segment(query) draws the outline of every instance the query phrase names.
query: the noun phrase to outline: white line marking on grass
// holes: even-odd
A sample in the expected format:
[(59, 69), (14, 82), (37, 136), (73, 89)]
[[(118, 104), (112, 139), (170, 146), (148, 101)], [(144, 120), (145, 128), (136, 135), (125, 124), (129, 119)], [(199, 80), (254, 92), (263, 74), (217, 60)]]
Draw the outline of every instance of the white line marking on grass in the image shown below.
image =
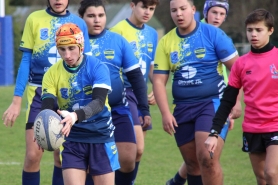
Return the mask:
[[(8, 166), (15, 165), (21, 165), (24, 163), (18, 162), (1, 162), (0, 160), (0, 165), (10, 165)], [(41, 165), (53, 165), (53, 162), (42, 162)]]
[(21, 165), (21, 163), (19, 162), (0, 162), (0, 165)]

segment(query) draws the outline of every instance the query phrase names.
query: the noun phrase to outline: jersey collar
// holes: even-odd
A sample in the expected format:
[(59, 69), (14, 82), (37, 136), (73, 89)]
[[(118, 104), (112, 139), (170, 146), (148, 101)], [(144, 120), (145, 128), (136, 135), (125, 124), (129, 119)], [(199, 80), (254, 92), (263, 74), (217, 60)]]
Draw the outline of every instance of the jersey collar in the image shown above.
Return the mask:
[(47, 13), (52, 16), (57, 17), (66, 17), (70, 15), (70, 13), (67, 9), (66, 11), (66, 14), (62, 15), (56, 14), (52, 12), (51, 11), (51, 10), (49, 6), (46, 10)]

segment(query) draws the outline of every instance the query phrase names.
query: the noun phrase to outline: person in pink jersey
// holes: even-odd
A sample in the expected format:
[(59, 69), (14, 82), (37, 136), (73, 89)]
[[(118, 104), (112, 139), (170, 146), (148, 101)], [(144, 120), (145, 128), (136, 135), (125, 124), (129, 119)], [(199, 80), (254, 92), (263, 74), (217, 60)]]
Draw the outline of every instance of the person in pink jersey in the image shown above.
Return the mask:
[(233, 66), (229, 78), (228, 86), (226, 88), (220, 105), (213, 120), (213, 124), (210, 134), (205, 142), (205, 146), (210, 153), (213, 153), (217, 147), (218, 136), (232, 108), (236, 102), (236, 98), (241, 87), (244, 91), (245, 113), (242, 125), (243, 135), (243, 144), (242, 151), (248, 152), (250, 160), (258, 185), (273, 184), (278, 184), (278, 160), (274, 160), (278, 157), (278, 59), (278, 49), (270, 43), (270, 37), (274, 31), (274, 19), (270, 12), (264, 9), (257, 9), (250, 13), (245, 21), (247, 39), (251, 45), (251, 51), (238, 59)]

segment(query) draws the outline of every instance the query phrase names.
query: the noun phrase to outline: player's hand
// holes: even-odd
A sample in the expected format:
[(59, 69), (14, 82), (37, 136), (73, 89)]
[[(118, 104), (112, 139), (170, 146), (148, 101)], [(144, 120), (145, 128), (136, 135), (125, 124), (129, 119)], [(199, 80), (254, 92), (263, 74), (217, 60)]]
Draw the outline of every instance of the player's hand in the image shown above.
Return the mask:
[(205, 144), (204, 142), (206, 148), (208, 151), (209, 152), (215, 153), (214, 152), (217, 146), (218, 140), (219, 139), (213, 136), (209, 136), (205, 142)]
[(144, 118), (143, 120), (141, 115), (139, 118), (139, 119), (142, 126), (142, 128), (146, 128), (150, 126), (151, 124), (151, 116), (144, 116)]
[(35, 137), (33, 137), (33, 141), (36, 142), (37, 145), (39, 150), (42, 150), (43, 153), (44, 151), (43, 147), (42, 149), (41, 147), (37, 142)]
[(234, 127), (234, 121), (235, 121), (232, 117), (231, 119), (232, 115), (230, 113), (229, 119), (228, 117), (230, 124), (228, 130), (232, 130)]
[(57, 112), (64, 118), (61, 122), (61, 124), (64, 124), (64, 126), (62, 130), (61, 129), (62, 134), (66, 136), (67, 138), (69, 134), (72, 126), (74, 125), (77, 120), (77, 114), (74, 112), (69, 112), (65, 110), (58, 110)]
[(162, 115), (163, 128), (165, 132), (166, 132), (172, 136), (175, 132), (176, 134), (175, 127), (178, 127), (178, 125), (173, 115), (169, 112), (168, 114)]
[(230, 118), (231, 117), (232, 119), (236, 119), (240, 117), (242, 113), (242, 110), (241, 101), (237, 100), (237, 101), (234, 107), (232, 109)]
[(148, 104), (151, 105), (156, 105), (156, 101), (152, 90), (148, 95)]
[(17, 118), (20, 114), (21, 108), (21, 104), (22, 98), (17, 96), (16, 95), (13, 99), (12, 103), (10, 105), (6, 111), (4, 112), (2, 116), (2, 120), (4, 121), (4, 125), (7, 127), (12, 127), (14, 124)]

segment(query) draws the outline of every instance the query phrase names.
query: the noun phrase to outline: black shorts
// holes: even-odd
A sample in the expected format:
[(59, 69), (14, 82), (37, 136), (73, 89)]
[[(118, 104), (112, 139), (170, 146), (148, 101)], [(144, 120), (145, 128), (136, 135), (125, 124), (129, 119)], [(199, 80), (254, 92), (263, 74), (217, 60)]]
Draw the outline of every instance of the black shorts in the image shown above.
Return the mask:
[(264, 133), (250, 133), (244, 132), (243, 135), (243, 145), (242, 150), (243, 152), (258, 153), (262, 153), (266, 152), (266, 148), (271, 145), (278, 145), (278, 132)]

